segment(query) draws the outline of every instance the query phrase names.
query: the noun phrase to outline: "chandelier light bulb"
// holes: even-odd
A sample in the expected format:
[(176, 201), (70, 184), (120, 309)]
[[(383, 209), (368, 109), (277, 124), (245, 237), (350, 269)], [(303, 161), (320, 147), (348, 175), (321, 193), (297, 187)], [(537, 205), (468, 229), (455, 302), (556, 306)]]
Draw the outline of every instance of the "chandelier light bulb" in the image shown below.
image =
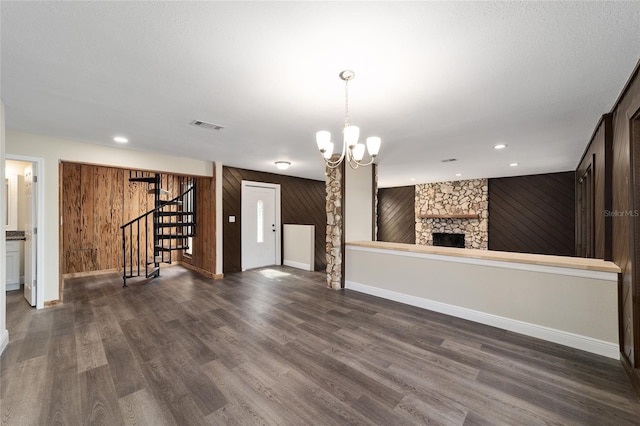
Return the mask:
[(345, 143), (346, 143), (348, 148), (353, 149), (358, 142), (359, 136), (359, 128), (356, 126), (350, 126), (345, 127), (343, 131)]
[(334, 144), (330, 142), (326, 145), (326, 149), (323, 154), (323, 157), (328, 160), (331, 159), (331, 158), (333, 154)]
[(357, 161), (361, 161), (364, 156), (365, 150), (365, 145), (360, 143), (356, 144), (352, 151), (353, 158)]
[(367, 150), (372, 157), (376, 157), (378, 153), (380, 148), (381, 142), (381, 138), (379, 137), (368, 137), (366, 141)]
[(326, 151), (331, 139), (331, 133), (328, 131), (318, 131), (316, 134), (316, 140), (318, 149), (322, 152)]

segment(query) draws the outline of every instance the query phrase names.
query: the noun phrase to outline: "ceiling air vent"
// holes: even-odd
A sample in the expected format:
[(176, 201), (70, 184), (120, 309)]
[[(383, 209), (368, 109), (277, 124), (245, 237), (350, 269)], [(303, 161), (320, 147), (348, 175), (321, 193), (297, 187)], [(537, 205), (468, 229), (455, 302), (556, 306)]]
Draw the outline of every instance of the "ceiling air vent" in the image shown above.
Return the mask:
[(223, 129), (224, 127), (220, 125), (215, 124), (202, 121), (198, 120), (195, 120), (190, 123), (190, 125), (200, 128), (208, 130), (213, 130), (218, 131)]
[(458, 160), (455, 158), (450, 158), (448, 159), (444, 159), (440, 161), (444, 163), (450, 162), (454, 162)]

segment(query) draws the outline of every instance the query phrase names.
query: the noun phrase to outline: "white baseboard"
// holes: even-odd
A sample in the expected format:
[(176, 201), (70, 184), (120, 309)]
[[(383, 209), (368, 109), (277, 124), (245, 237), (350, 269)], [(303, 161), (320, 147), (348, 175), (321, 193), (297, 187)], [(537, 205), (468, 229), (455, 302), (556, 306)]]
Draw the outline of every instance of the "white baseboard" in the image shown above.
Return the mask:
[(4, 350), (7, 346), (9, 342), (9, 337), (8, 330), (4, 329), (1, 333), (0, 331), (0, 355), (2, 354)]
[(21, 284), (19, 283), (7, 283), (6, 286), (6, 291), (19, 290)]
[(449, 315), (507, 330), (571, 347), (618, 360), (620, 356), (618, 345), (614, 343), (543, 326), (486, 313), (427, 299), (349, 281), (345, 281), (345, 288), (363, 293)]
[(313, 267), (311, 265), (299, 262), (292, 261), (287, 259), (283, 260), (283, 265), (292, 267), (305, 270), (308, 271), (314, 271)]

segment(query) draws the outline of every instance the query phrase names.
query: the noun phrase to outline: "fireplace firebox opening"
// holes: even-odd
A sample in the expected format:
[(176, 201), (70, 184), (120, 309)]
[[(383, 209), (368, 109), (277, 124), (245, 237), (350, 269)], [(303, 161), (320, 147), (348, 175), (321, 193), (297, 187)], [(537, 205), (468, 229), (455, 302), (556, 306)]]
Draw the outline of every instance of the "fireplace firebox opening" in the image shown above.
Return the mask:
[(465, 234), (447, 233), (433, 233), (433, 245), (436, 246), (448, 247), (461, 248), (465, 248)]

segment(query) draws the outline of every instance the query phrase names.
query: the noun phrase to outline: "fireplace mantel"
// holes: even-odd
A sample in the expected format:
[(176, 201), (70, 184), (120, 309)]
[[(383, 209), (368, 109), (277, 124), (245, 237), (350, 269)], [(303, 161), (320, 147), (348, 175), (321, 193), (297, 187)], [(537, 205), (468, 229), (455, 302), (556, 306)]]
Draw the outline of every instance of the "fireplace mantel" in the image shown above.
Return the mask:
[(423, 219), (479, 219), (480, 215), (477, 213), (453, 214), (430, 214), (422, 213), (418, 216)]

